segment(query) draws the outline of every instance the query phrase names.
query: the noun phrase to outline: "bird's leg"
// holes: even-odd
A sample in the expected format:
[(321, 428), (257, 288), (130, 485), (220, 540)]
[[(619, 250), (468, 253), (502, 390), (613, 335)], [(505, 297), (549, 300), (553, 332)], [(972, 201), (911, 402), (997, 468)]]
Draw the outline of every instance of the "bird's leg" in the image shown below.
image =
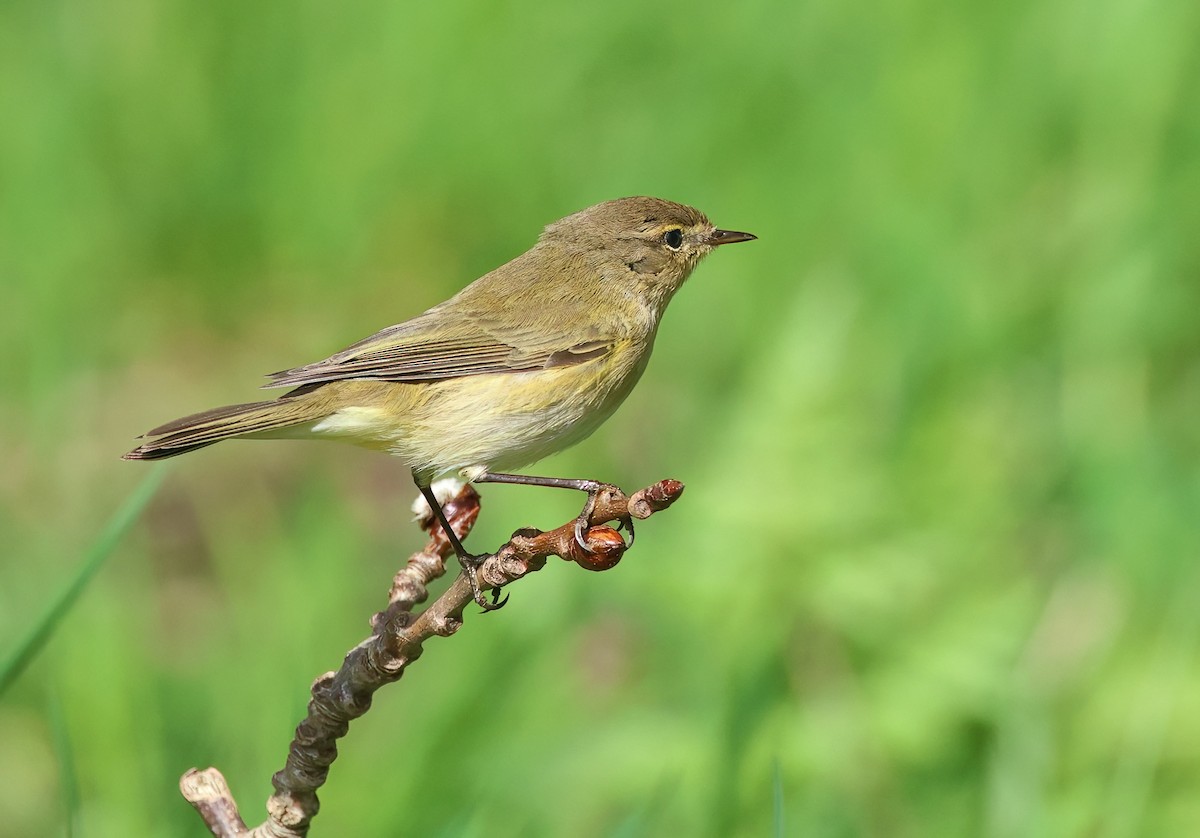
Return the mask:
[(440, 504), (429, 486), (416, 483), (440, 524), (455, 552), (464, 574), (470, 584), (475, 602), (486, 611), (498, 609), (508, 601), (507, 594), (500, 600), (498, 589), (493, 589), (493, 600), (489, 602), (479, 583), (479, 568), (486, 557), (468, 553), (448, 521)]
[[(587, 493), (587, 500), (575, 523), (575, 538), (580, 547), (587, 550), (585, 535), (595, 509), (599, 493), (605, 489), (620, 491), (617, 487), (591, 480), (583, 479), (557, 478), (488, 472), (473, 480), (480, 483), (487, 482), (539, 486), (570, 489)], [(635, 536), (633, 522), (631, 516), (626, 515), (618, 518), (619, 524), (629, 532), (629, 546), (632, 546)]]

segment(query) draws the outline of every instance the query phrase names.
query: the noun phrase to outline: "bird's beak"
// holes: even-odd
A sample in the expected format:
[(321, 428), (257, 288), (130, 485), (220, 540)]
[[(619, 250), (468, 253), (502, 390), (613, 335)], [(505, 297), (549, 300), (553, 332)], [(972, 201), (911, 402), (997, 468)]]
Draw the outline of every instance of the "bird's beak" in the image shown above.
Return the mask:
[(718, 229), (713, 231), (707, 238), (706, 243), (713, 247), (721, 245), (755, 240), (757, 237), (751, 233), (723, 230)]

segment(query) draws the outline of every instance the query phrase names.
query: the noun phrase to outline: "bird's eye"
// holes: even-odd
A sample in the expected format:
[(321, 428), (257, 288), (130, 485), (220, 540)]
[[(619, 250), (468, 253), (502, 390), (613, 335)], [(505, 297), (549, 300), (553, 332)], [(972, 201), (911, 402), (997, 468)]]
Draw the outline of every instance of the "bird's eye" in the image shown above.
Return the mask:
[(673, 228), (666, 231), (664, 235), (664, 242), (668, 248), (675, 250), (679, 250), (683, 242), (683, 234), (681, 230), (677, 228)]

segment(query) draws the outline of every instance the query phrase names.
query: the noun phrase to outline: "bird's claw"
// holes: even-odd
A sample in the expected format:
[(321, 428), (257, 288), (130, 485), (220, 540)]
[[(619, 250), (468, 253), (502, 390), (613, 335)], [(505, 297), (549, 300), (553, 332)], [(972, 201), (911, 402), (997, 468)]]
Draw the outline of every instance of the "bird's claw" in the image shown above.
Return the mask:
[[(606, 489), (620, 490), (615, 487), (593, 481), (587, 491), (587, 500), (580, 514), (575, 521), (574, 533), (576, 542), (581, 549), (589, 551), (585, 534), (591, 525), (591, 519), (594, 514), (599, 494)], [(628, 546), (632, 546), (634, 541), (634, 529), (632, 518), (627, 515), (618, 518), (618, 530), (625, 529), (629, 534)]]
[(624, 530), (628, 532), (627, 549), (633, 546), (635, 539), (635, 530), (632, 517), (628, 516), (619, 519), (617, 529), (619, 531)]
[(479, 569), (486, 557), (478, 556), (462, 555), (458, 557), (464, 574), (470, 585), (473, 599), (485, 612), (497, 610), (505, 605), (509, 598), (507, 594), (501, 599), (497, 588), (491, 589), (492, 597), (490, 603), (485, 592), (479, 581)]
[(585, 514), (581, 514), (575, 521), (574, 534), (575, 540), (578, 546), (585, 551), (589, 550), (586, 540), (586, 530), (589, 525), (589, 516)]

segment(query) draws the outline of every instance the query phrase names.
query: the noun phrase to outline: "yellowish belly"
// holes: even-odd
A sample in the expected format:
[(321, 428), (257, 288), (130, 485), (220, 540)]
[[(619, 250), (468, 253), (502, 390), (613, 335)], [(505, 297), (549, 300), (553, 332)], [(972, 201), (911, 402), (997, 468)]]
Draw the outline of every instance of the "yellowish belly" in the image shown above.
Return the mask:
[(397, 455), (425, 481), (440, 474), (462, 471), (469, 479), (485, 471), (501, 472), (517, 469), (576, 443), (592, 433), (624, 400), (642, 373), (649, 353), (626, 345), (607, 356), (583, 363), (533, 372), (469, 376), (437, 382), (413, 384), (366, 381), (335, 382), (311, 394), (331, 400), (331, 414), (306, 429), (310, 436), (342, 439)]

